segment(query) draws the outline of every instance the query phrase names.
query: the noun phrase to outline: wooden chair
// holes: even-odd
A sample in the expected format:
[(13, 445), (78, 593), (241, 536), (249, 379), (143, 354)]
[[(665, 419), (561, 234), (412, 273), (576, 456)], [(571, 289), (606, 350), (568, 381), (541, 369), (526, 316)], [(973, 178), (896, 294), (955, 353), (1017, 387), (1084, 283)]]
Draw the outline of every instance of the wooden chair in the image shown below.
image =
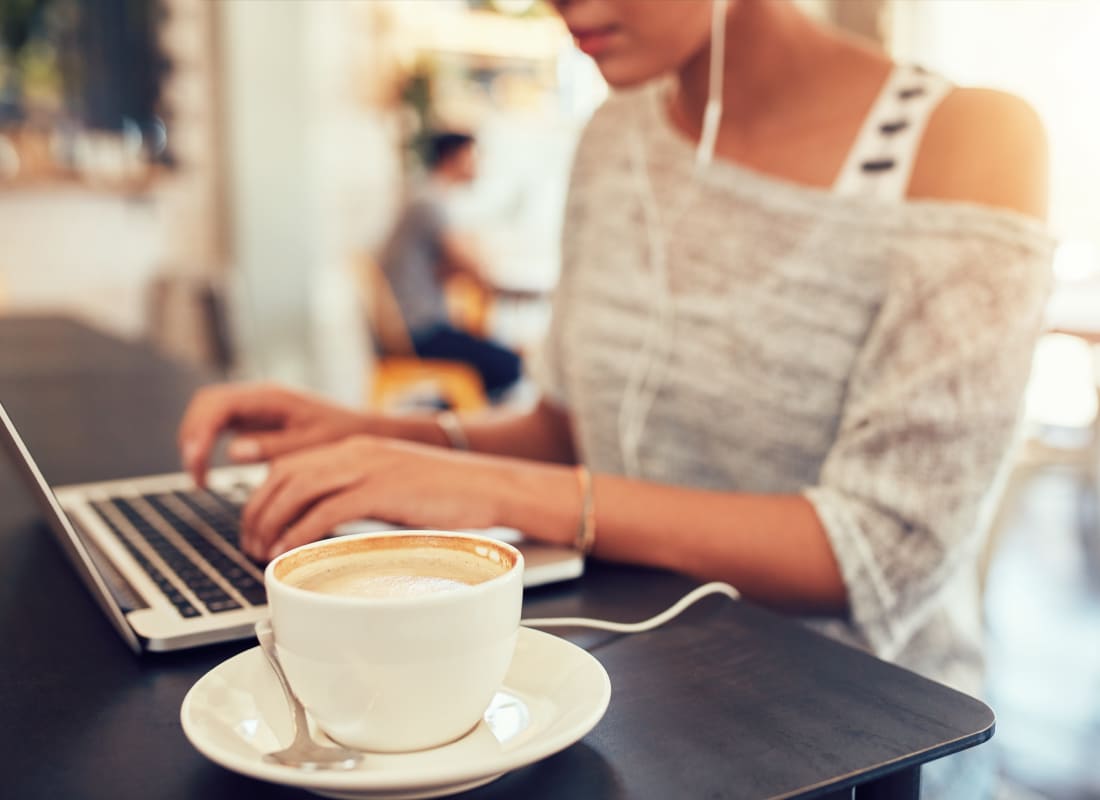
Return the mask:
[(449, 318), (453, 320), (457, 327), (479, 337), (488, 336), (493, 297), (482, 285), (464, 273), (460, 273), (449, 278), (445, 285), (445, 293)]
[(377, 410), (393, 410), (408, 402), (409, 398), (428, 393), (446, 402), (452, 409), (462, 412), (483, 409), (488, 403), (479, 373), (470, 365), (463, 362), (421, 358), (416, 355), (410, 336), (388, 281), (379, 265), (369, 256), (362, 254), (355, 261), (370, 334), (376, 356), (373, 372), (368, 376), (369, 390), (367, 400), (368, 407)]

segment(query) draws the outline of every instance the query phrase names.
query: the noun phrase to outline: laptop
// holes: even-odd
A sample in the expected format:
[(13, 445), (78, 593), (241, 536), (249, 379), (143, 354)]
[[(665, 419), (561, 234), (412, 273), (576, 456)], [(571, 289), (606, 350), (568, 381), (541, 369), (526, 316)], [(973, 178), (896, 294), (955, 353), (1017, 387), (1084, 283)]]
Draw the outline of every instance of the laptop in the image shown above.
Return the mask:
[[(134, 652), (175, 650), (254, 636), (253, 623), (267, 616), (262, 567), (249, 560), (237, 547), (239, 513), (250, 492), (262, 481), (267, 469), (262, 464), (211, 469), (207, 488), (199, 490), (184, 472), (50, 488), (4, 409), (0, 404), (0, 439), (39, 505), (51, 529), (104, 612)], [(516, 530), (496, 528), (479, 532), (515, 544), (525, 556), (524, 586), (534, 586), (577, 578), (583, 573), (583, 557), (574, 550), (527, 541)], [(333, 535), (394, 529), (386, 523), (363, 519), (337, 528)]]

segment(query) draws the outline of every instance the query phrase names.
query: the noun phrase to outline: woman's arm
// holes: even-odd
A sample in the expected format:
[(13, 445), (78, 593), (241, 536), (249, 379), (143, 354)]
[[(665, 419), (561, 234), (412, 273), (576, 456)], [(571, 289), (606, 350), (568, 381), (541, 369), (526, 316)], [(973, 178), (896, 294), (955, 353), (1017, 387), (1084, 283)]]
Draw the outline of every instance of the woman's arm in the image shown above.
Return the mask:
[[(237, 384), (214, 385), (199, 390), (188, 405), (177, 434), (183, 465), (199, 485), (203, 485), (211, 451), (221, 435), (232, 437), (227, 453), (237, 463), (268, 461), (303, 449), (335, 442), (348, 437), (362, 434), (403, 439), (438, 446), (449, 447), (449, 441), (433, 415), (389, 416), (345, 408), (316, 397), (273, 384)], [(529, 411), (517, 413), (487, 413), (462, 422), (471, 450), (519, 458), (569, 463), (575, 461), (569, 414), (547, 403), (542, 403)]]
[(694, 490), (653, 484), (612, 476), (598, 476), (593, 480), (597, 535), (594, 553), (610, 560), (663, 567), (709, 580), (725, 580), (736, 586), (745, 597), (768, 605), (802, 613), (841, 613), (847, 608), (846, 589), (837, 563), (824, 530), (812, 505), (803, 496), (726, 493)]
[[(460, 422), (471, 452), (566, 464), (576, 463), (570, 417), (567, 412), (544, 400), (527, 412), (496, 411), (492, 410), (463, 417)], [(450, 442), (435, 416), (373, 416), (365, 432), (380, 436), (418, 442), (450, 448)]]
[[(243, 547), (257, 558), (269, 558), (291, 547), (320, 538), (339, 523), (358, 518), (379, 518), (410, 527), (479, 528), (502, 525), (519, 529), (532, 538), (572, 547), (581, 522), (582, 498), (574, 468), (508, 457), (455, 452), (396, 440), (359, 436), (329, 446), (296, 453), (274, 462), (267, 482), (255, 494), (243, 512)], [(686, 489), (600, 474), (593, 482), (597, 534), (594, 553), (599, 557), (673, 569), (706, 578), (731, 581), (749, 598), (798, 611), (837, 612), (845, 608), (845, 590), (822, 527), (808, 502), (797, 496), (750, 495)]]

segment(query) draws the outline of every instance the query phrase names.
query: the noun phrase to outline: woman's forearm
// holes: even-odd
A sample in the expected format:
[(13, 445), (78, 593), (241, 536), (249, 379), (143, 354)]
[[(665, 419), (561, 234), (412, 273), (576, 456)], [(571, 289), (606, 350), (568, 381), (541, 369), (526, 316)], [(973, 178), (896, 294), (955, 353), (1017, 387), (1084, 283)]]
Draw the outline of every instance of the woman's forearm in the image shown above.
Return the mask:
[[(801, 495), (766, 495), (695, 490), (600, 474), (593, 479), (596, 517), (595, 555), (609, 560), (665, 568), (703, 578), (731, 581), (746, 597), (772, 606), (807, 613), (842, 613), (847, 607), (846, 589), (826, 534), (813, 506)], [(506, 458), (487, 460), (498, 468), (489, 486), (480, 487), (496, 496), (499, 523), (520, 529), (541, 540), (571, 546), (579, 529), (582, 504), (579, 484), (572, 470), (558, 465), (576, 462), (568, 416), (544, 403), (518, 416), (491, 413), (461, 421), (472, 452)], [(447, 447), (447, 436), (433, 417), (383, 417), (378, 434)]]
[(790, 610), (813, 613), (837, 613), (847, 609), (847, 592), (827, 535), (811, 503), (800, 495), (770, 495), (714, 492), (643, 483), (613, 476), (599, 476), (595, 481), (597, 539), (595, 554), (613, 560), (659, 566), (703, 578), (728, 580), (751, 599)]
[[(597, 531), (594, 555), (614, 561), (665, 568), (709, 580), (725, 580), (736, 586), (747, 598), (772, 606), (802, 613), (842, 614), (847, 608), (847, 591), (824, 529), (812, 505), (800, 495), (758, 495), (695, 490), (645, 482), (601, 474), (593, 479)], [(549, 465), (531, 465), (530, 471), (517, 466), (509, 491), (511, 501), (504, 523), (560, 544), (572, 544), (580, 521), (579, 485), (569, 470)]]
[[(460, 423), (472, 452), (556, 463), (575, 463), (570, 419), (566, 413), (546, 403), (540, 403), (527, 412), (491, 411), (463, 416)], [(452, 446), (450, 441), (434, 416), (425, 415), (393, 416), (388, 415), (370, 418), (369, 433), (444, 447)]]

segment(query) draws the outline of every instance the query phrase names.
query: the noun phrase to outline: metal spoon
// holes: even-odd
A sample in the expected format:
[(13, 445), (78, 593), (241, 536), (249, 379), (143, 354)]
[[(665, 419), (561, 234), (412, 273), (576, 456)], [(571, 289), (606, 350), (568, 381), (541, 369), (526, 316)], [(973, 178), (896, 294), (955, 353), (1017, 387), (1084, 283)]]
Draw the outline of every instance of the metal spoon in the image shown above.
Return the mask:
[(347, 770), (357, 767), (364, 756), (361, 752), (334, 745), (323, 745), (316, 742), (310, 735), (304, 708), (288, 684), (275, 649), (273, 632), (269, 620), (261, 620), (254, 626), (260, 646), (282, 687), (293, 715), (294, 739), (287, 748), (263, 755), (263, 761), (309, 771), (330, 770)]

